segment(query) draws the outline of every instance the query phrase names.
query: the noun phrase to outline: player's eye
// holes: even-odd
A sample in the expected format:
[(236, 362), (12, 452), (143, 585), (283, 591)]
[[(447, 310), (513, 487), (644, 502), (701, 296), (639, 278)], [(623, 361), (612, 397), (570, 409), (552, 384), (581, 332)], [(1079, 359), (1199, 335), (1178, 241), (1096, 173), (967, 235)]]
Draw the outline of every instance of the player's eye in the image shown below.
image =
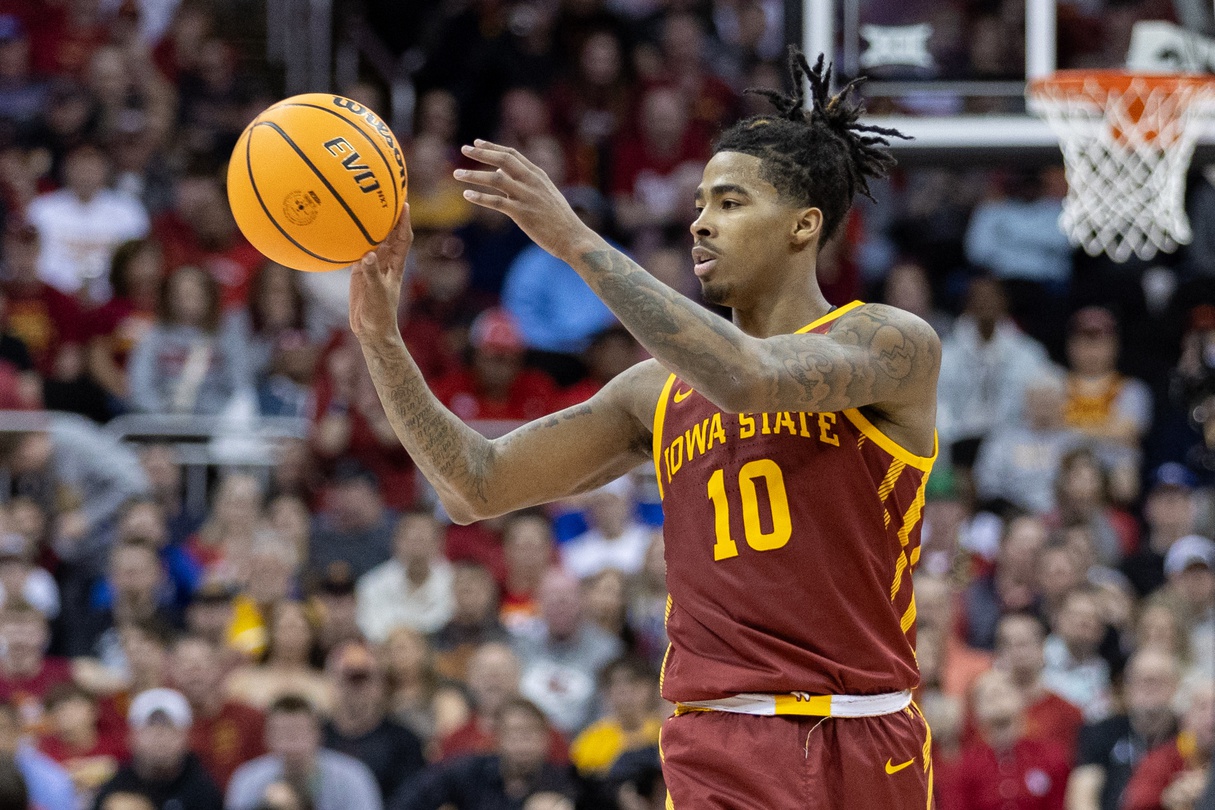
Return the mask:
[(730, 209), (738, 207), (739, 203), (737, 201), (728, 199), (723, 201), (721, 205), (723, 209)]
[(693, 207), (698, 216), (704, 209), (704, 206), (702, 205), (697, 205)]

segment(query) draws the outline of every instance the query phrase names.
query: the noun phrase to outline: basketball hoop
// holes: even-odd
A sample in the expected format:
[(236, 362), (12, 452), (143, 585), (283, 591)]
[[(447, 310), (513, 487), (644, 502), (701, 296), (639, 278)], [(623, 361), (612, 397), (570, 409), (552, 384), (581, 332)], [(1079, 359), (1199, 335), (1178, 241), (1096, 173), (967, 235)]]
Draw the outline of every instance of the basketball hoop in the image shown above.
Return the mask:
[(1059, 225), (1072, 241), (1094, 257), (1103, 251), (1118, 263), (1135, 256), (1148, 261), (1159, 251), (1171, 252), (1193, 238), (1184, 208), (1185, 177), (1202, 124), (1215, 117), (1215, 76), (1134, 73), (1112, 70), (1066, 70), (1031, 82), (1028, 89), (1029, 110), (1044, 118), (1060, 139), (1069, 187)]

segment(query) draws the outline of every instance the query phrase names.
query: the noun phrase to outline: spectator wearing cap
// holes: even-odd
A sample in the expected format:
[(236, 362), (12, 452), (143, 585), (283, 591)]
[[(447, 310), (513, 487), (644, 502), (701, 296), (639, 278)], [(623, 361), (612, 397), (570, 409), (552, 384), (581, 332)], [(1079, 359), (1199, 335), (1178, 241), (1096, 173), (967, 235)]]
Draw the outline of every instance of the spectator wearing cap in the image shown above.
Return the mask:
[(405, 513), (398, 521), (393, 536), (393, 557), (361, 576), (356, 585), (359, 625), (367, 639), (381, 644), (395, 627), (407, 626), (428, 634), (438, 630), (451, 618), (454, 608), (453, 579), (452, 567), (443, 555), (442, 528), (430, 510), (416, 510)]
[(503, 420), (520, 421), (533, 420), (556, 409), (558, 392), (552, 379), (541, 371), (524, 367), (525, 344), (513, 316), (503, 309), (494, 308), (485, 311), (472, 323), (470, 335), (473, 354), (471, 366), (448, 373), (434, 382), (433, 391), (440, 402), (465, 421), (486, 420)]
[(112, 293), (109, 285), (108, 270), (114, 250), (124, 241), (144, 237), (149, 231), (148, 215), (141, 202), (127, 193), (107, 188), (112, 167), (106, 154), (96, 145), (85, 143), (75, 147), (65, 156), (63, 167), (64, 186), (58, 190), (41, 195), (29, 204), (28, 219), (38, 230), (42, 242), (38, 263), (39, 275), (44, 281), (65, 293), (95, 304), (105, 303)]
[(1138, 550), (1124, 559), (1120, 567), (1140, 597), (1146, 596), (1165, 584), (1164, 559), (1172, 545), (1181, 538), (1192, 533), (1195, 525), (1196, 507), (1193, 491), (1196, 481), (1192, 471), (1177, 462), (1165, 462), (1154, 471), (1143, 508), (1145, 531)]
[(355, 462), (340, 464), (328, 499), (328, 508), (316, 518), (310, 540), (308, 566), (314, 571), (325, 571), (331, 564), (341, 562), (347, 565), (352, 576), (357, 579), (391, 558), (396, 515), (385, 506), (377, 477), (371, 471)]
[[(502, 297), (503, 306), (514, 318), (526, 345), (530, 350), (567, 356), (566, 364), (576, 361), (576, 356), (588, 348), (594, 335), (616, 323), (616, 317), (572, 268), (535, 244), (520, 253), (511, 265), (504, 282)], [(605, 203), (593, 189), (577, 188), (565, 191), (566, 198), (581, 220), (594, 228), (601, 223)]]
[(435, 810), (448, 805), (460, 808), (499, 808), (528, 807), (527, 800), (536, 794), (553, 793), (572, 799), (575, 795), (574, 786), (564, 769), (554, 765), (548, 759), (549, 725), (543, 712), (530, 702), (517, 696), (504, 701), (495, 718), (495, 747), (492, 753), (475, 755), (441, 763), (422, 772), (405, 784), (389, 804), (390, 810)]
[(586, 579), (609, 569), (614, 569), (628, 576), (632, 576), (641, 570), (651, 539), (651, 530), (636, 519), (633, 486), (630, 476), (623, 476), (584, 496), (588, 529), (561, 546), (561, 556), (564, 567), (579, 579)]
[(409, 778), (426, 766), (420, 739), (411, 730), (387, 717), (387, 698), (384, 676), (370, 648), (362, 641), (343, 642), (329, 654), (327, 673), (334, 695), (334, 704), (329, 718), (324, 725), (322, 741), (327, 749), (343, 753), (364, 763), (372, 772), (383, 796), (390, 796)]
[(1215, 745), (1215, 683), (1208, 670), (1197, 672), (1182, 685), (1179, 697), (1180, 730), (1176, 737), (1149, 752), (1136, 767), (1124, 794), (1122, 810), (1185, 810), (1194, 807), (1205, 786)]
[(231, 776), (240, 765), (265, 753), (263, 745), (264, 718), (261, 712), (252, 707), (227, 699), (223, 687), (225, 672), (220, 648), (204, 637), (187, 635), (177, 639), (173, 646), (170, 661), (170, 679), (189, 703), (194, 721), (189, 734), (189, 746), (218, 786), (226, 785)]
[(1158, 650), (1142, 650), (1131, 658), (1125, 671), (1124, 694), (1124, 712), (1083, 728), (1079, 739), (1074, 770), (1069, 778), (1068, 791), (1069, 810), (1121, 810), (1124, 790), (1135, 768), (1147, 752), (1173, 738), (1177, 730), (1172, 706), (1179, 681), (1179, 667), (1175, 658)]
[(28, 799), (36, 810), (78, 810), (77, 796), (71, 779), (65, 770), (52, 759), (39, 751), (25, 738), (17, 708), (10, 702), (0, 700), (0, 760), (13, 762), (25, 781), (28, 791)]
[(133, 700), (128, 713), (131, 759), (100, 789), (95, 807), (103, 806), (108, 795), (117, 792), (130, 792), (146, 796), (156, 808), (174, 807), (183, 810), (217, 810), (223, 806), (223, 795), (187, 745), (192, 723), (192, 715), (186, 698), (172, 689), (158, 688), (139, 693)]
[(255, 810), (269, 784), (282, 780), (307, 787), (314, 810), (381, 810), (383, 803), (379, 788), (371, 771), (357, 759), (322, 747), (322, 721), (308, 700), (298, 696), (286, 695), (272, 703), (267, 713), (266, 744), (269, 753), (241, 766), (232, 777), (227, 789), (226, 810)]
[(30, 39), (20, 18), (14, 14), (0, 14), (0, 119), (21, 127), (29, 126), (45, 111), (48, 95), (47, 85), (35, 77), (32, 71)]
[(1169, 589), (1177, 598), (1188, 621), (1193, 669), (1208, 674), (1215, 670), (1215, 542), (1205, 537), (1190, 535), (1179, 540), (1171, 547), (1165, 557), (1164, 567)]

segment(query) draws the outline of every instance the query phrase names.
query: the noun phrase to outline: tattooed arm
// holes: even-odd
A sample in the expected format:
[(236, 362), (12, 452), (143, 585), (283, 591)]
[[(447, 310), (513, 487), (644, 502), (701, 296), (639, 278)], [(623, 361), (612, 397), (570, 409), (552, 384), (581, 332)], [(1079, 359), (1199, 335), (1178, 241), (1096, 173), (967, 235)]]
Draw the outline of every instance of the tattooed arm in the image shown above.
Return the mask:
[(396, 316), (405, 260), (412, 239), (407, 208), (398, 227), (383, 245), (351, 268), (350, 326), (358, 338), (382, 404), (393, 429), (454, 520), (463, 524), (592, 489), (626, 473), (647, 459), (653, 413), (666, 373), (654, 362), (641, 363), (617, 377), (589, 401), (528, 424), (499, 439), (489, 440), (467, 426), (434, 397), (400, 337)]
[[(464, 153), (497, 169), (491, 171), (457, 171), (456, 177), (494, 191), (465, 191), (468, 200), (509, 214), (538, 245), (568, 261), (653, 356), (725, 411), (826, 411), (871, 407), (899, 422), (901, 409), (918, 409), (932, 415), (940, 348), (937, 336), (925, 322), (905, 311), (873, 304), (842, 315), (827, 334), (786, 335), (756, 338), (669, 288), (581, 224), (545, 173), (514, 150), (480, 141)], [(918, 413), (909, 421), (924, 422)]]

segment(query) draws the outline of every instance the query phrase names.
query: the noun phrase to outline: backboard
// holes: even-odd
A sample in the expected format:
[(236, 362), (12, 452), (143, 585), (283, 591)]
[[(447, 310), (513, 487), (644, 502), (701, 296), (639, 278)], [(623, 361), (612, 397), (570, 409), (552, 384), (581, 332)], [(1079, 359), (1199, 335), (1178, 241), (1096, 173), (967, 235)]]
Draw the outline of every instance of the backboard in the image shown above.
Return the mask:
[[(803, 48), (808, 54), (833, 53), (839, 83), (861, 75), (868, 79), (861, 87), (873, 123), (897, 128), (915, 139), (891, 143), (902, 162), (954, 160), (971, 161), (1002, 160), (1035, 162), (1059, 158), (1057, 138), (1043, 121), (1025, 111), (1026, 81), (1052, 74), (1058, 68), (1125, 67), (1150, 72), (1215, 72), (1215, 43), (1170, 20), (1143, 17), (1145, 5), (1109, 7), (1097, 0), (1076, 0), (1062, 5), (1053, 0), (999, 0), (985, 3), (931, 0), (803, 0)], [(1200, 143), (1215, 147), (1215, 130), (1203, 135)]]

